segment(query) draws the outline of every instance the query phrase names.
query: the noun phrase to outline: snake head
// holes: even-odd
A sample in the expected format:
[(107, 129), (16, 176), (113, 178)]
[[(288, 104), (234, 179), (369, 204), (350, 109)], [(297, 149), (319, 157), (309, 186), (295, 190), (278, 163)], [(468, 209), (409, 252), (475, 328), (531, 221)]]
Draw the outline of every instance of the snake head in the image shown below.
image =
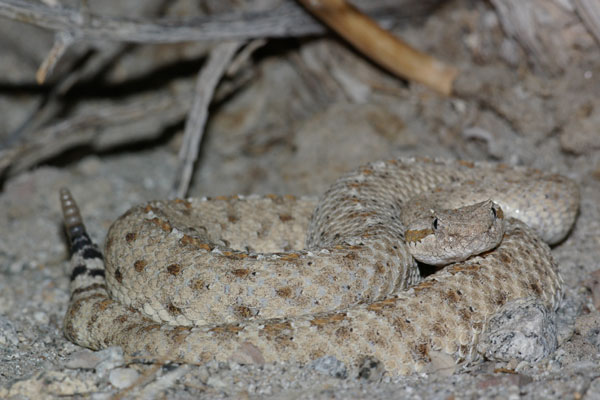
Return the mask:
[(490, 200), (451, 210), (439, 209), (441, 210), (430, 209), (406, 223), (405, 240), (412, 255), (417, 260), (427, 264), (440, 266), (455, 262), (463, 261), (473, 255), (479, 254), (494, 248), (501, 242), (504, 232), (504, 214), (500, 206)]

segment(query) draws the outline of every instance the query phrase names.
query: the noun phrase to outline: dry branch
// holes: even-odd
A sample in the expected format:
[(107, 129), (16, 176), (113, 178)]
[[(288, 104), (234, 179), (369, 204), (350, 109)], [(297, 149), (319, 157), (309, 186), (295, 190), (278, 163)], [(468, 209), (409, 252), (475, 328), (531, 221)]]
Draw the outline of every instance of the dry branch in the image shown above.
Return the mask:
[(184, 135), (179, 154), (179, 164), (170, 197), (183, 197), (187, 194), (193, 171), (193, 167), (197, 159), (200, 144), (208, 115), (208, 108), (211, 102), (216, 87), (242, 42), (225, 42), (217, 46), (212, 50), (206, 63), (201, 70), (197, 79), (194, 99), (187, 118)]
[(62, 31), (63, 32), (56, 32), (54, 45), (38, 69), (36, 76), (36, 80), (38, 84), (42, 84), (45, 82), (46, 78), (53, 70), (58, 61), (68, 48), (75, 40), (74, 36), (68, 32)]
[(455, 68), (446, 65), (430, 56), (418, 51), (379, 26), (376, 22), (342, 0), (298, 0), (305, 7), (359, 50), (377, 63), (398, 76), (422, 83), (443, 94), (450, 95), (452, 88), (452, 84), (458, 72)]
[[(96, 40), (147, 43), (167, 43), (193, 41), (244, 39), (272, 37), (290, 37), (324, 33), (325, 28), (304, 11), (301, 7), (290, 0), (280, 2), (279, 6), (267, 8), (263, 11), (253, 12), (236, 12), (184, 19), (165, 18), (150, 22), (139, 19), (112, 17), (89, 13), (82, 14), (79, 10), (67, 7), (50, 7), (41, 3), (18, 0), (0, 0), (0, 16), (56, 31), (69, 31), (86, 40)], [(389, 1), (381, 0), (357, 1), (381, 23), (388, 24), (404, 17), (422, 16), (441, 0), (431, 0), (421, 1), (409, 0), (397, 1), (391, 14)]]
[[(234, 70), (265, 38), (280, 37), (294, 37), (323, 33), (327, 29), (304, 10), (293, 0), (265, 0), (272, 3), (261, 11), (228, 13), (184, 19), (163, 18), (150, 22), (142, 19), (124, 18), (95, 14), (89, 11), (60, 6), (50, 6), (40, 2), (20, 0), (0, 0), (0, 16), (56, 31), (56, 40), (54, 46), (38, 70), (37, 81), (44, 81), (67, 48), (74, 42), (84, 41), (106, 45), (107, 42), (168, 43), (191, 41), (213, 41), (236, 40), (215, 47), (198, 79), (195, 98), (189, 114), (180, 157), (181, 162), (174, 190), (175, 195), (183, 196), (187, 190), (207, 117), (207, 109), (219, 80), (229, 67)], [(29, 141), (0, 153), (0, 174), (8, 172), (13, 174), (74, 146), (94, 142), (101, 130), (90, 129), (91, 126), (106, 126), (139, 118), (139, 112), (147, 112), (149, 108), (134, 106), (128, 107), (118, 106), (107, 113), (78, 116), (38, 131)], [(401, 19), (424, 15), (443, 0), (354, 0), (354, 2), (383, 26), (389, 26)], [(239, 61), (230, 66), (231, 58), (243, 40), (257, 38), (253, 47), (248, 47), (247, 54), (239, 55)], [(58, 93), (71, 86), (84, 72), (74, 70), (65, 81), (57, 85), (53, 93)], [(39, 110), (44, 107), (36, 105), (36, 121), (41, 119)], [(26, 125), (31, 129), (37, 129), (38, 124), (33, 123)], [(153, 104), (154, 108), (169, 107), (162, 104)]]

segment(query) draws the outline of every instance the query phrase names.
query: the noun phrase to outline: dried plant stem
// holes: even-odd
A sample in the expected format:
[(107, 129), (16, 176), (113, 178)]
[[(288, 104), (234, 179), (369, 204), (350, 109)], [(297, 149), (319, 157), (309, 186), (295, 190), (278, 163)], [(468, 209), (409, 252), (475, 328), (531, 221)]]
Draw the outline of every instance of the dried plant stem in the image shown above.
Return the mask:
[(186, 123), (184, 135), (179, 154), (179, 164), (170, 197), (184, 197), (187, 193), (191, 179), (194, 165), (198, 157), (199, 147), (203, 135), (208, 113), (208, 108), (211, 102), (217, 84), (226, 71), (232, 59), (242, 42), (236, 41), (234, 42), (225, 42), (218, 45), (211, 51), (207, 62), (200, 72), (197, 80), (194, 99)]
[(446, 65), (432, 57), (418, 51), (382, 28), (374, 21), (343, 0), (298, 0), (302, 5), (364, 54), (380, 65), (398, 76), (422, 83), (443, 94), (447, 95), (451, 94), (453, 82), (458, 72), (455, 68)]
[[(170, 43), (179, 42), (263, 38), (268, 37), (292, 37), (323, 33), (326, 29), (292, 1), (283, 1), (260, 12), (234, 12), (179, 20), (175, 19), (161, 19), (151, 22), (140, 19), (106, 16), (87, 12), (83, 14), (80, 10), (68, 7), (50, 7), (42, 3), (19, 0), (0, 0), (0, 16), (22, 22), (57, 31), (69, 31), (84, 40), (93, 40), (143, 43)], [(386, 23), (397, 22), (399, 18), (422, 15), (440, 0), (422, 0), (418, 3), (413, 0), (398, 0), (395, 9), (398, 13), (389, 15), (389, 5), (383, 0), (362, 1), (377, 18), (379, 22)]]

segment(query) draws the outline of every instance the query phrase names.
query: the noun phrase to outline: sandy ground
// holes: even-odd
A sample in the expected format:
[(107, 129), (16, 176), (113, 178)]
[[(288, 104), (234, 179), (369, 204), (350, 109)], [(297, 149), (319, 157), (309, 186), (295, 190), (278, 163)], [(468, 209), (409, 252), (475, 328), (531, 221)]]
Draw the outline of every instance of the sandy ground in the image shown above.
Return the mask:
[[(78, 200), (91, 236), (101, 244), (112, 221), (134, 204), (167, 196), (174, 175), (181, 128), (165, 134), (162, 126), (130, 125), (121, 129), (139, 129), (143, 141), (126, 146), (97, 142), (97, 148), (84, 148), (7, 179), (0, 194), (0, 398), (52, 398), (69, 396), (102, 399), (120, 396), (135, 398), (440, 398), (499, 398), (600, 399), (600, 315), (585, 284), (600, 267), (600, 146), (595, 121), (599, 119), (600, 52), (587, 54), (556, 76), (531, 68), (521, 53), (506, 55), (511, 44), (499, 28), (494, 12), (486, 5), (463, 1), (444, 7), (425, 22), (396, 31), (414, 45), (456, 65), (461, 71), (459, 96), (444, 98), (418, 85), (408, 86), (379, 70), (333, 38), (307, 40), (284, 52), (262, 55), (256, 62), (257, 73), (243, 88), (214, 107), (190, 195), (207, 195), (263, 193), (319, 195), (339, 174), (367, 161), (402, 156), (428, 156), (497, 161), (526, 165), (567, 175), (580, 184), (582, 197), (580, 217), (568, 239), (553, 249), (566, 285), (566, 297), (558, 319), (562, 343), (557, 351), (539, 364), (487, 362), (449, 375), (439, 374), (390, 379), (375, 372), (368, 378), (359, 377), (353, 366), (280, 364), (257, 366), (213, 362), (203, 366), (155, 365), (125, 361), (117, 348), (94, 354), (68, 342), (62, 335), (62, 321), (68, 301), (67, 250), (59, 213), (58, 188), (68, 186)], [(6, 98), (2, 100), (3, 116), (23, 106)], [(178, 87), (193, 86), (193, 73), (171, 84)], [(16, 110), (1, 129), (7, 132), (18, 114)], [(111, 126), (115, 138), (125, 132)], [(91, 99), (88, 108), (103, 100)], [(119, 80), (114, 70), (108, 79)], [(148, 50), (136, 49), (130, 57)]]

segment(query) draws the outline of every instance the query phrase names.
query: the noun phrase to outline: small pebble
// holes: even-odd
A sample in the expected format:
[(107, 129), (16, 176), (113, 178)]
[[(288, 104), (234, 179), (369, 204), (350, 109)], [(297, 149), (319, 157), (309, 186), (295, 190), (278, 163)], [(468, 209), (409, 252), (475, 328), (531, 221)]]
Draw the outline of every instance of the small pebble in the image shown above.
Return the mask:
[(593, 303), (596, 310), (600, 311), (600, 269), (590, 273), (590, 276), (588, 280), (584, 282), (584, 285), (591, 291), (592, 295)]
[(119, 389), (123, 389), (129, 387), (135, 383), (139, 376), (139, 374), (137, 371), (130, 368), (117, 368), (110, 371), (109, 376), (109, 382), (115, 387)]
[(224, 381), (220, 378), (216, 376), (210, 376), (207, 380), (206, 385), (212, 387), (216, 389), (223, 389), (228, 388), (229, 385)]
[(123, 351), (121, 347), (110, 347), (100, 351), (102, 357), (102, 361), (95, 367), (96, 372), (101, 375), (105, 375), (107, 371), (111, 370), (124, 364), (124, 358)]
[(35, 321), (41, 325), (46, 325), (49, 323), (49, 319), (48, 315), (44, 312), (40, 311), (36, 311), (38, 312), (35, 312), (33, 316), (34, 316)]
[(347, 379), (347, 369), (344, 363), (340, 361), (333, 356), (326, 356), (320, 358), (316, 360), (311, 363), (311, 367), (318, 372), (327, 375), (340, 379)]
[(88, 349), (83, 349), (70, 354), (65, 364), (65, 367), (71, 369), (93, 369), (101, 361), (101, 357), (98, 353)]
[(65, 364), (65, 368), (76, 369), (80, 368), (85, 369), (95, 369), (100, 375), (104, 375), (106, 371), (107, 371), (124, 364), (123, 352), (120, 347), (110, 347), (100, 351), (92, 351), (88, 349), (81, 350), (71, 354)]
[(535, 299), (521, 299), (505, 305), (502, 310), (491, 318), (486, 329), (481, 336), (478, 346), (478, 351), (483, 354), (489, 359), (507, 361), (511, 361), (513, 358), (533, 363), (538, 362), (556, 350), (558, 345), (556, 326), (552, 315), (545, 306)]
[(11, 322), (6, 317), (0, 316), (0, 345), (5, 346), (9, 344), (15, 346), (19, 343), (19, 341), (16, 330)]
[(372, 357), (365, 357), (361, 362), (359, 366), (358, 378), (363, 379), (367, 381), (374, 382), (379, 382), (383, 377), (385, 370), (381, 362), (376, 359)]

